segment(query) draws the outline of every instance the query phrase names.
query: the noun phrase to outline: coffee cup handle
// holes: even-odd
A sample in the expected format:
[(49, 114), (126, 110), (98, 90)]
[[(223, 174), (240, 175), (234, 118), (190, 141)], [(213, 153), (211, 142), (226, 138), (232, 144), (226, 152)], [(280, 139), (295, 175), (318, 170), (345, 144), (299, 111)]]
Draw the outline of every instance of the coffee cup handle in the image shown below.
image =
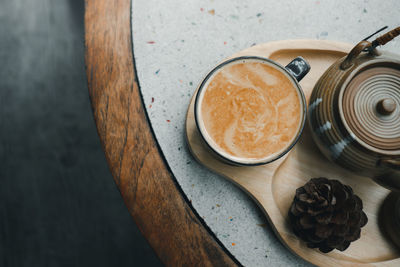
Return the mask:
[(295, 77), (299, 83), (310, 70), (311, 68), (309, 64), (303, 57), (299, 56), (292, 60), (289, 64), (285, 66), (285, 68), (291, 75)]

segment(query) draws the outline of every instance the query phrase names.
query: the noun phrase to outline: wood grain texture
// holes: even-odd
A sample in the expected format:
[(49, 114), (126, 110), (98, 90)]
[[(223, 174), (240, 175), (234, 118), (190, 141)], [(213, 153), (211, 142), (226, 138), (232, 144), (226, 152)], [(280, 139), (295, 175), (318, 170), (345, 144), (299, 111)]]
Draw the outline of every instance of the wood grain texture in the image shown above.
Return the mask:
[(130, 0), (109, 1), (105, 0), (87, 0), (85, 15), (85, 35), (87, 76), (91, 101), (98, 132), (110, 169), (126, 205), (139, 228), (164, 264), (171, 266), (194, 265), (210, 266), (212, 265), (225, 266), (237, 265), (234, 261), (213, 238), (193, 211), (181, 194), (170, 171), (164, 160), (152, 134), (151, 129), (145, 114), (135, 73), (131, 40)]
[[(356, 175), (331, 163), (320, 152), (313, 142), (309, 128), (307, 124), (299, 141), (291, 151), (284, 157), (269, 164), (251, 167), (238, 167), (226, 164), (216, 159), (199, 135), (194, 119), (194, 96), (187, 112), (186, 133), (190, 149), (197, 160), (205, 166), (230, 180), (250, 195), (263, 211), (280, 240), (293, 252), (309, 262), (321, 266), (400, 266), (400, 253), (382, 234), (378, 220), (379, 211), (384, 200), (388, 194), (388, 190), (376, 184), (369, 178)], [(328, 254), (324, 254), (314, 249), (310, 249), (293, 234), (287, 221), (287, 214), (297, 188), (304, 185), (310, 178), (322, 176), (338, 180), (351, 186), (356, 194), (363, 200), (364, 210), (369, 218), (369, 222), (362, 230), (361, 238), (352, 244), (346, 251), (342, 252), (336, 250)], [(302, 56), (311, 64), (311, 71), (300, 83), (308, 101), (315, 83), (325, 70), (334, 62), (345, 55), (351, 49), (351, 45), (335, 42), (312, 40), (293, 40), (291, 41), (281, 41), (258, 45), (250, 48), (232, 56), (263, 56), (285, 65), (297, 56)]]

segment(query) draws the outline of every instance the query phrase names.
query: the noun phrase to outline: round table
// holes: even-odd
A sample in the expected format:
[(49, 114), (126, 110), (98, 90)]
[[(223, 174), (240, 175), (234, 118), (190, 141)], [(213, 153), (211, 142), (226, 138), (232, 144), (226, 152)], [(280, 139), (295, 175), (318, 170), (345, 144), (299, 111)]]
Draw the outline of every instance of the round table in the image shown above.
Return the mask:
[[(398, 26), (396, 13), (400, 6), (399, 1), (349, 1), (345, 6), (329, 1), (295, 1), (288, 3), (265, 1), (178, 1), (170, 2), (131, 0), (86, 0), (85, 24), (86, 68), (90, 97), (97, 128), (109, 167), (126, 205), (139, 228), (163, 263), (174, 266), (189, 265), (257, 265), (264, 264), (305, 266), (310, 265), (289, 252), (274, 235), (262, 213), (246, 195), (222, 178), (210, 172), (195, 162), (188, 151), (184, 136), (184, 122), (186, 109), (200, 79), (214, 65), (226, 57), (251, 45), (274, 40), (304, 38), (329, 39), (354, 43), (386, 24), (392, 28)], [(384, 48), (395, 51), (400, 47), (399, 40), (395, 40)]]

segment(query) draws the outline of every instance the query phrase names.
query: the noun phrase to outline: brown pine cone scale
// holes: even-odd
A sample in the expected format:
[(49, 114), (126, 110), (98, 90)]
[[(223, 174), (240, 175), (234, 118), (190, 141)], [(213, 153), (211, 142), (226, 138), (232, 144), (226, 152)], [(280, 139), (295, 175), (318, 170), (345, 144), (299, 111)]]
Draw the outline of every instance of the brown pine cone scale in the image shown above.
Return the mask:
[(362, 211), (363, 207), (362, 200), (355, 194), (350, 186), (343, 184), (337, 180), (332, 180), (322, 177), (312, 179), (303, 186), (297, 189), (294, 199), (289, 211), (289, 219), (295, 234), (301, 239), (306, 242), (308, 247), (313, 248), (317, 248), (322, 252), (327, 253), (335, 249), (343, 251), (349, 247), (350, 243), (360, 238), (361, 228), (366, 225), (368, 220), (366, 214)]

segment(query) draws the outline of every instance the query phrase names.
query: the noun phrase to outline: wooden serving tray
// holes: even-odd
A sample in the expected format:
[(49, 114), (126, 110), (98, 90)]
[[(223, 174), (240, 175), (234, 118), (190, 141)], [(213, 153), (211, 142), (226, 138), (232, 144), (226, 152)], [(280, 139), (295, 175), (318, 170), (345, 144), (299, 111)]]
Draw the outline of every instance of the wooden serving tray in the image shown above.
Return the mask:
[[(194, 96), (188, 108), (186, 123), (187, 142), (192, 153), (199, 162), (211, 170), (225, 177), (237, 185), (250, 195), (263, 211), (280, 240), (293, 252), (309, 262), (321, 266), (400, 266), (400, 253), (383, 235), (378, 225), (378, 212), (389, 191), (377, 185), (370, 179), (356, 175), (338, 167), (327, 160), (319, 151), (312, 141), (307, 122), (303, 133), (298, 143), (285, 157), (267, 165), (252, 167), (237, 167), (225, 164), (213, 157), (201, 138), (197, 130), (194, 119)], [(335, 250), (327, 254), (322, 253), (315, 249), (310, 249), (293, 234), (286, 219), (289, 208), (297, 188), (303, 185), (311, 178), (322, 176), (333, 179), (337, 179), (351, 186), (364, 203), (364, 209), (369, 219), (368, 223), (362, 230), (360, 239), (352, 243), (346, 251), (342, 252)], [(281, 64), (285, 65), (297, 56), (302, 56), (311, 64), (311, 71), (300, 83), (308, 100), (314, 85), (318, 79), (333, 62), (342, 57), (352, 48), (350, 44), (318, 40), (291, 40), (267, 43), (251, 47), (236, 54), (231, 57), (250, 55), (267, 57)]]

